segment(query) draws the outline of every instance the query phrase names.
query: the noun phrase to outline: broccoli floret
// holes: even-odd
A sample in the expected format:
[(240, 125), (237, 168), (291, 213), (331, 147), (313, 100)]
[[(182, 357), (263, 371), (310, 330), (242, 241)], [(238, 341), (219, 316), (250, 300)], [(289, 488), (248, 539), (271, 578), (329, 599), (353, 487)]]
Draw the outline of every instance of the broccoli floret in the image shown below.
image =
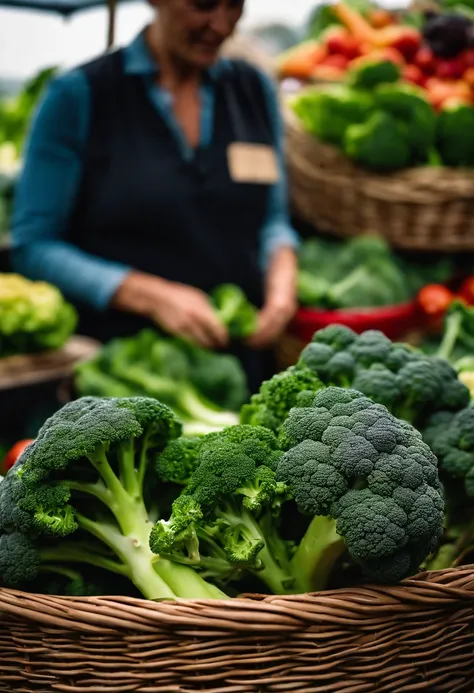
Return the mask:
[(277, 479), (288, 485), (300, 510), (315, 517), (292, 558), (292, 570), (302, 590), (309, 591), (325, 587), (335, 559), (347, 549), (352, 559), (361, 566), (369, 578), (388, 583), (399, 581), (416, 570), (422, 561), (436, 546), (442, 534), (444, 505), (436, 458), (417, 431), (409, 424), (394, 417), (387, 409), (355, 391), (338, 388), (329, 388), (317, 393), (312, 407), (292, 410), (283, 428), (288, 450), (278, 464)]
[[(69, 403), (49, 419), (40, 430), (35, 442), (28, 446), (0, 486), (0, 536), (4, 550), (0, 552), (0, 578), (6, 584), (14, 586), (28, 582), (38, 570), (60, 571), (72, 564), (92, 565), (128, 578), (146, 598), (200, 597), (209, 598), (223, 596), (217, 588), (207, 583), (193, 570), (158, 560), (149, 549), (149, 535), (157, 517), (156, 499), (161, 485), (152, 462), (171, 440), (179, 436), (182, 427), (168, 407), (148, 398), (103, 399), (90, 397)], [(23, 546), (24, 553), (30, 555), (30, 546), (35, 550), (30, 559), (12, 562), (14, 553), (11, 547)]]
[(354, 378), (352, 386), (354, 390), (358, 390), (368, 397), (387, 407), (391, 412), (399, 396), (399, 386), (397, 376), (382, 364), (374, 364), (370, 368), (359, 370)]
[(234, 284), (224, 284), (215, 288), (210, 296), (214, 307), (220, 320), (227, 328), (231, 337), (236, 339), (240, 339), (248, 337), (254, 333), (257, 325), (257, 310), (255, 306), (250, 303), (242, 289)]
[(242, 571), (254, 574), (275, 594), (290, 592), (295, 579), (289, 572), (289, 547), (278, 533), (278, 518), (281, 506), (288, 496), (285, 484), (277, 481), (273, 470), (265, 462), (269, 451), (281, 457), (282, 452), (277, 453), (277, 440), (270, 431), (249, 426), (238, 426), (204, 439), (198, 467), (192, 476), (184, 495), (174, 502), (171, 520), (158, 522), (151, 533), (150, 546), (154, 552), (171, 561), (191, 566), (206, 576), (224, 584), (241, 576)]
[[(457, 411), (467, 406), (470, 397), (468, 388), (462, 383), (454, 369), (443, 359), (431, 357), (406, 345), (393, 343), (380, 331), (369, 331), (356, 335), (339, 326), (332, 326), (316, 332), (311, 343), (303, 350), (299, 362), (300, 367), (307, 367), (319, 376), (325, 384), (356, 389), (380, 404), (387, 406), (391, 413), (419, 427), (423, 426), (427, 418), (436, 411), (445, 410)], [(334, 333), (349, 337), (347, 346), (333, 338)]]
[(263, 383), (258, 393), (252, 396), (250, 403), (241, 408), (241, 423), (266, 427), (278, 433), (290, 410), (298, 405), (299, 394), (311, 392), (315, 393), (323, 387), (321, 382), (317, 375), (307, 368), (301, 367), (291, 367), (286, 370), (273, 376), (270, 380)]
[(441, 471), (448, 475), (463, 480), (466, 492), (469, 497), (474, 497), (474, 408), (469, 407), (455, 414), (443, 412), (433, 416), (424, 432), (424, 439), (437, 457)]
[(162, 481), (174, 483), (185, 486), (188, 482), (198, 463), (199, 455), (202, 445), (203, 437), (187, 437), (183, 436), (179, 438), (171, 441), (161, 453), (157, 456), (157, 471), (159, 476)]

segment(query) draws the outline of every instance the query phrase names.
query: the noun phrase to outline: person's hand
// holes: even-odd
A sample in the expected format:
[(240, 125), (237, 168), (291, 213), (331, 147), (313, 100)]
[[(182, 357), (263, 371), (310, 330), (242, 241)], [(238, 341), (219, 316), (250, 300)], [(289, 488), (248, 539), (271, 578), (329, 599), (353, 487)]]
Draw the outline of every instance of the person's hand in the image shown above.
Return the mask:
[(215, 313), (206, 294), (200, 290), (186, 285), (167, 281), (153, 276), (132, 271), (126, 278), (115, 295), (114, 302), (115, 307), (140, 314), (152, 320), (166, 331), (176, 336), (188, 339), (204, 347), (211, 348), (217, 348), (226, 346), (228, 339), (227, 330), (221, 323)]
[(267, 275), (266, 300), (263, 308), (259, 313), (256, 331), (248, 341), (249, 346), (258, 349), (269, 347), (277, 341), (294, 315), (297, 309), (297, 260), (294, 251), (286, 246), (275, 252), (269, 267)]
[(284, 331), (287, 325), (293, 317), (297, 309), (297, 303), (296, 298), (291, 292), (288, 295), (275, 298), (267, 302), (259, 313), (257, 321), (257, 328), (254, 334), (249, 338), (248, 343), (252, 348), (261, 349), (272, 346), (278, 339)]

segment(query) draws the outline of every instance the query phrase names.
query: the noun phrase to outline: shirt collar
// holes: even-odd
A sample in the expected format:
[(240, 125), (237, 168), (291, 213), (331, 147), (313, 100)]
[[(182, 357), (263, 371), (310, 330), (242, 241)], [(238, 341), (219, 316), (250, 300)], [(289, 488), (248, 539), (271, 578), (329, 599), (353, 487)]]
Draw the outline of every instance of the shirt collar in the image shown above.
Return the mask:
[[(142, 31), (124, 50), (125, 70), (126, 74), (146, 76), (157, 75), (159, 72), (159, 65), (151, 54), (145, 39), (145, 31)], [(222, 72), (229, 64), (228, 60), (222, 58), (210, 68), (206, 72), (206, 77), (214, 81), (220, 76)]]

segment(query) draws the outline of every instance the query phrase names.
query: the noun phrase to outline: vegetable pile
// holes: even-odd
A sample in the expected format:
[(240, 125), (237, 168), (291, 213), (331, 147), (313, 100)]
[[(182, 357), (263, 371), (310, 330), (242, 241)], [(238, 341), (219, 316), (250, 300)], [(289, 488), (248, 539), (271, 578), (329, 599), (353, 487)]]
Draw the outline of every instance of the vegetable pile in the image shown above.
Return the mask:
[(77, 321), (75, 309), (65, 301), (60, 292), (53, 286), (44, 282), (32, 282), (19, 275), (11, 274), (0, 274), (0, 357), (37, 352), (60, 348), (74, 332)]
[(383, 238), (370, 235), (366, 235), (344, 241), (313, 238), (306, 240), (299, 249), (298, 297), (301, 305), (323, 309), (345, 309), (372, 308), (402, 304), (413, 300), (424, 285), (431, 281), (448, 281), (452, 271), (452, 263), (447, 259), (426, 265), (423, 269), (395, 254)]
[(291, 99), (290, 104), (306, 130), (323, 142), (336, 146), (350, 159), (364, 168), (377, 172), (388, 172), (419, 165), (474, 166), (474, 108), (460, 99), (452, 99), (444, 104), (442, 111), (438, 114), (426, 97), (425, 92), (416, 86), (402, 83), (399, 79), (400, 69), (390, 61), (368, 60), (348, 72), (344, 84), (309, 88)]
[(248, 397), (246, 378), (241, 366), (237, 359), (229, 355), (211, 352), (177, 339), (166, 337), (151, 329), (145, 329), (133, 337), (113, 340), (103, 347), (93, 359), (79, 364), (76, 370), (75, 385), (79, 395), (127, 397), (137, 395), (153, 397), (168, 405), (183, 420), (187, 434), (212, 432), (237, 422), (239, 409)]
[(403, 81), (423, 88), (427, 99), (436, 109), (455, 99), (471, 105), (474, 101), (472, 88), (474, 84), (474, 49), (473, 12), (452, 8), (448, 13), (438, 14), (431, 11), (417, 17), (413, 12), (400, 17), (362, 1), (356, 3), (342, 2), (318, 8), (310, 33), (310, 39), (289, 50), (280, 57), (278, 65), (281, 77), (293, 77), (302, 81), (342, 81), (347, 73), (369, 62), (384, 60), (398, 66)]
[[(452, 537), (462, 531), (451, 521), (453, 497), (467, 508), (473, 492), (474, 444), (469, 443), (472, 414), (469, 392), (446, 361), (391, 341), (378, 332), (356, 333), (336, 324), (316, 333), (296, 364), (261, 385), (260, 391), (242, 406), (238, 423), (200, 436), (183, 435), (182, 423), (165, 403), (145, 396), (83, 397), (63, 407), (44, 424), (34, 442), (28, 445), (0, 484), (0, 580), (7, 586), (65, 594), (140, 594), (147, 598), (225, 598), (246, 591), (279, 594), (291, 594), (368, 581), (391, 585), (454, 552)], [(121, 365), (126, 372), (141, 367), (139, 341), (117, 341), (108, 358), (127, 356)], [(154, 338), (158, 358), (170, 364), (172, 344)], [(450, 484), (461, 483), (462, 494), (452, 495)]]

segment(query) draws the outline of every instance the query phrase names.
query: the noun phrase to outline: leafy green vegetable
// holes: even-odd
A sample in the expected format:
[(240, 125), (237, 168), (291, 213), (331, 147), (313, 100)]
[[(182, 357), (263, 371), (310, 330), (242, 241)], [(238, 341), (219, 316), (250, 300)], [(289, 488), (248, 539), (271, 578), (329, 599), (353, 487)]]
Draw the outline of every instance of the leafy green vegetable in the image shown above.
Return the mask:
[(239, 339), (245, 338), (250, 336), (255, 332), (257, 320), (257, 309), (248, 300), (245, 294), (240, 287), (232, 284), (226, 284), (218, 286), (212, 293), (211, 298), (212, 302), (219, 318), (228, 329), (229, 333), (232, 338)]
[(133, 337), (113, 340), (106, 345), (93, 360), (80, 364), (76, 370), (76, 387), (80, 395), (117, 396), (144, 395), (158, 399), (171, 407), (184, 423), (186, 432), (191, 435), (210, 432), (238, 422), (237, 412), (248, 396), (245, 374), (237, 360), (230, 356), (209, 352), (174, 339), (164, 337), (154, 330), (145, 329)]

